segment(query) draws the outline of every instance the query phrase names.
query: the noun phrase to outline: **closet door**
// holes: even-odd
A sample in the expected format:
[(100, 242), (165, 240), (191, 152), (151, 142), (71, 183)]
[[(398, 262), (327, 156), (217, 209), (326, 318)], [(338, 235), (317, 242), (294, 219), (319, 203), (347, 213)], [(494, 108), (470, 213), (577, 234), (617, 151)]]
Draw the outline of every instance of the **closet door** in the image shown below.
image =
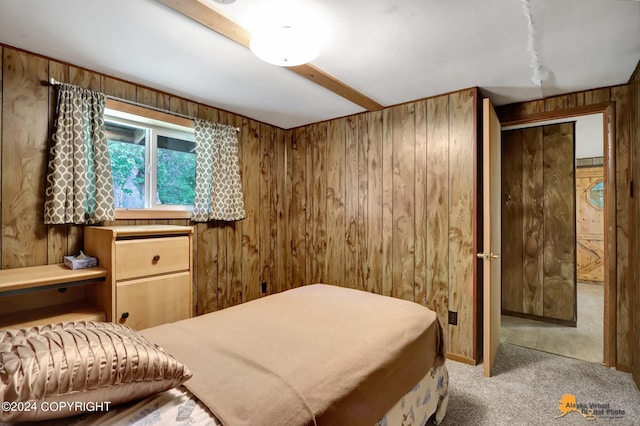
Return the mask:
[(576, 325), (576, 211), (574, 122), (512, 130), (503, 132), (502, 213), (502, 228), (504, 232), (502, 251), (502, 313), (524, 314), (535, 319), (571, 325)]

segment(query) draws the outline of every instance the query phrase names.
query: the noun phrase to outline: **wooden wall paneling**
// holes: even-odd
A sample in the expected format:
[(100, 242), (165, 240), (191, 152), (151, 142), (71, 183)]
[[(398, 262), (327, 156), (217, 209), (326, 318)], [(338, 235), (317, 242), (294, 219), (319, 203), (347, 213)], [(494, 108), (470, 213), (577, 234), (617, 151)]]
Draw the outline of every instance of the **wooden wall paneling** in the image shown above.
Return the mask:
[(369, 219), (368, 202), (368, 185), (369, 163), (368, 157), (369, 153), (369, 114), (364, 113), (357, 116), (358, 151), (357, 152), (357, 177), (358, 181), (357, 188), (358, 207), (356, 225), (357, 264), (357, 271), (356, 288), (363, 290), (367, 289), (370, 272), (369, 268), (370, 250), (373, 250), (369, 243), (369, 230), (368, 223)]
[[(502, 299), (502, 311), (523, 312), (523, 162), (523, 130), (511, 130), (502, 133), (502, 224), (503, 234), (501, 251)], [(542, 188), (542, 181), (532, 182), (535, 190)], [(530, 211), (531, 207), (524, 207), (525, 210)]]
[(3, 53), (3, 99), (2, 156), (2, 269), (46, 264), (48, 251), (47, 244), (47, 229), (42, 219), (48, 152), (48, 126), (49, 90), (40, 83), (48, 79), (48, 61), (40, 57), (10, 48), (5, 47)]
[[(217, 291), (218, 309), (224, 309), (231, 306), (229, 291), (229, 265), (231, 260), (228, 254), (229, 246), (227, 239), (228, 227), (232, 226), (229, 222), (219, 221), (214, 221), (217, 232), (217, 237), (218, 245), (217, 252), (218, 256), (217, 269)], [(226, 124), (227, 118), (227, 112), (223, 111), (218, 111), (219, 123)], [(170, 100), (170, 106), (181, 105), (173, 101), (173, 96)]]
[(285, 215), (286, 219), (287, 233), (286, 247), (288, 260), (287, 265), (287, 281), (286, 288), (289, 289), (294, 287), (294, 283), (293, 276), (294, 272), (293, 265), (293, 251), (294, 243), (293, 230), (294, 226), (293, 209), (294, 201), (293, 197), (294, 185), (294, 164), (293, 157), (294, 134), (292, 130), (287, 130), (285, 133), (285, 139), (287, 146), (287, 155), (286, 162), (287, 178), (286, 176), (287, 184), (286, 198), (287, 202), (287, 211)]
[(259, 236), (259, 255), (260, 273), (259, 282), (253, 285), (258, 285), (262, 283), (267, 283), (267, 293), (264, 294), (260, 293), (260, 297), (272, 292), (268, 288), (276, 286), (273, 276), (274, 257), (273, 248), (273, 229), (275, 229), (275, 224), (272, 219), (271, 209), (272, 205), (271, 181), (273, 177), (273, 164), (272, 166), (275, 138), (275, 132), (269, 125), (261, 124), (260, 129), (260, 143), (259, 206), (258, 224)]
[(307, 254), (306, 247), (306, 212), (307, 207), (306, 188), (307, 171), (306, 166), (306, 158), (307, 132), (305, 127), (293, 129), (292, 146), (292, 187), (291, 210), (290, 216), (291, 220), (291, 233), (292, 283), (293, 288), (301, 286), (306, 283), (306, 271), (305, 267)]
[(449, 309), (458, 312), (458, 326), (449, 326), (449, 351), (468, 359), (474, 359), (474, 334), (475, 314), (474, 297), (475, 285), (474, 280), (475, 250), (473, 244), (473, 214), (475, 167), (476, 131), (474, 122), (475, 89), (450, 94), (449, 186)]
[(600, 89), (590, 90), (583, 92), (584, 96), (584, 105), (598, 104), (599, 103), (608, 102), (610, 99), (610, 88), (602, 88)]
[[(196, 251), (194, 266), (195, 270), (194, 278), (196, 282), (197, 290), (196, 294), (197, 304), (197, 314), (200, 315), (218, 310), (218, 232), (213, 222), (195, 223), (195, 235), (194, 244)], [(218, 121), (218, 110), (208, 107), (200, 107), (198, 113), (198, 117), (204, 119), (216, 122)], [(161, 96), (157, 96), (157, 100), (161, 100)]]
[[(224, 309), (238, 303), (238, 298), (242, 302), (244, 288), (236, 289), (233, 293), (231, 281), (235, 270), (236, 280), (238, 272), (235, 263), (234, 253), (242, 249), (237, 247), (237, 241), (234, 237), (236, 230), (236, 222), (214, 221), (214, 227), (217, 234), (217, 301), (218, 309)], [(228, 120), (228, 113), (224, 111), (218, 111), (218, 123), (227, 124)], [(253, 286), (259, 286), (254, 281)]]
[(287, 194), (290, 184), (287, 180), (288, 173), (287, 159), (289, 158), (288, 149), (289, 144), (288, 137), (291, 133), (282, 129), (277, 129), (274, 150), (274, 177), (271, 183), (271, 187), (273, 203), (273, 209), (275, 216), (275, 240), (274, 253), (275, 259), (274, 274), (273, 279), (275, 284), (268, 289), (273, 292), (279, 292), (288, 289), (290, 277), (287, 272), (290, 260), (289, 257), (288, 243), (289, 239), (288, 232), (289, 228), (288, 205), (290, 198)]
[(196, 280), (197, 290), (196, 296), (197, 302), (197, 314), (200, 315), (212, 312), (218, 310), (218, 233), (215, 224), (212, 222), (196, 223), (195, 233), (197, 233), (197, 254), (194, 262), (199, 268), (195, 270), (194, 279)]
[[(138, 87), (136, 91), (136, 102), (147, 105), (151, 107), (157, 107), (157, 92), (148, 88)], [(194, 116), (198, 116), (195, 113)]]
[(552, 97), (545, 98), (544, 103), (544, 111), (552, 111), (562, 109), (570, 108), (568, 95), (560, 95)]
[(282, 211), (279, 215), (281, 220), (283, 231), (279, 233), (279, 240), (278, 247), (281, 253), (281, 259), (284, 265), (282, 279), (279, 284), (281, 292), (292, 288), (292, 260), (291, 255), (292, 233), (292, 220), (291, 216), (292, 194), (293, 177), (292, 170), (292, 140), (293, 132), (290, 130), (282, 130), (283, 136), (282, 155), (276, 153), (276, 158), (280, 161), (283, 154), (281, 172), (283, 185), (279, 186), (277, 192), (282, 202)]
[(611, 100), (615, 101), (616, 127), (616, 225), (616, 241), (617, 245), (616, 252), (617, 262), (616, 266), (617, 286), (617, 361), (618, 367), (628, 370), (631, 363), (630, 344), (630, 312), (629, 308), (630, 298), (629, 267), (629, 238), (630, 174), (631, 166), (630, 162), (631, 146), (631, 112), (630, 107), (631, 89), (630, 85), (611, 87)]
[(71, 66), (69, 68), (69, 83), (82, 87), (98, 91), (102, 90), (102, 85), (101, 78), (100, 74), (95, 73), (85, 69)]
[(634, 182), (634, 191), (632, 203), (632, 211), (630, 229), (631, 240), (630, 262), (631, 268), (629, 272), (632, 285), (632, 294), (634, 298), (631, 306), (633, 334), (630, 339), (632, 343), (630, 348), (632, 363), (631, 369), (636, 385), (640, 390), (640, 206), (638, 201), (639, 195), (638, 185), (640, 185), (640, 62), (634, 74), (635, 78), (632, 80), (631, 105), (631, 136), (631, 160), (632, 178)]
[(261, 124), (253, 120), (244, 120), (242, 128), (243, 144), (242, 176), (246, 217), (243, 222), (242, 229), (242, 252), (243, 266), (242, 270), (243, 294), (243, 302), (260, 298), (260, 277), (261, 273), (260, 256), (260, 212), (261, 162)]
[(415, 194), (414, 208), (415, 214), (414, 218), (415, 222), (414, 226), (415, 232), (415, 262), (414, 281), (415, 301), (425, 306), (427, 305), (426, 299), (427, 261), (426, 255), (427, 227), (427, 172), (426, 168), (427, 160), (427, 132), (426, 121), (427, 117), (426, 106), (426, 101), (416, 101), (415, 106)]
[(346, 226), (345, 233), (345, 238), (346, 242), (345, 249), (345, 280), (344, 285), (351, 288), (358, 288), (358, 274), (359, 270), (358, 261), (358, 214), (359, 210), (358, 187), (359, 184), (358, 175), (359, 170), (358, 165), (359, 143), (358, 130), (358, 116), (351, 116), (346, 118), (345, 141), (346, 164), (345, 181), (346, 198), (345, 201), (345, 222)]
[(544, 303), (544, 317), (576, 322), (575, 279), (575, 223), (574, 122), (543, 126), (543, 155), (544, 171), (543, 175), (544, 197), (544, 273), (543, 277), (544, 287), (543, 303)]
[[(171, 95), (170, 95), (166, 93), (162, 93), (158, 92), (156, 96), (156, 104), (157, 108), (165, 110), (170, 110), (171, 99)], [(216, 113), (216, 114), (220, 112), (216, 108), (207, 107), (207, 108), (218, 111)]]
[(449, 288), (449, 190), (449, 96), (445, 96), (427, 99), (427, 115), (426, 180), (427, 186), (426, 193), (427, 213), (426, 234), (427, 306), (438, 314), (439, 319), (445, 328), (448, 328)]
[[(64, 257), (68, 252), (68, 229), (67, 225), (47, 225), (47, 241), (48, 249), (47, 264), (63, 263)], [(49, 152), (52, 141), (51, 135), (55, 132), (55, 123), (57, 116), (56, 112), (57, 100), (57, 89), (50, 85), (48, 89), (49, 103), (49, 108), (48, 119), (49, 127), (46, 140), (47, 158), (47, 164), (49, 157)], [(49, 77), (61, 82), (68, 82), (69, 66), (55, 61), (49, 61)], [(77, 254), (77, 253), (68, 253), (70, 254)]]
[[(543, 317), (543, 235), (544, 231), (543, 222), (543, 154), (542, 127), (534, 127), (523, 130), (522, 146), (522, 198), (523, 202), (522, 221), (523, 228), (522, 237), (522, 312)], [(504, 230), (510, 229), (508, 225)]]
[(381, 258), (382, 274), (381, 291), (383, 295), (390, 296), (394, 293), (393, 268), (393, 158), (393, 137), (394, 131), (393, 114), (391, 108), (385, 108), (382, 112), (382, 161), (381, 165), (382, 169), (382, 251)]
[(378, 294), (382, 294), (382, 261), (383, 241), (382, 236), (383, 226), (383, 118), (382, 111), (367, 113), (368, 119), (368, 150), (367, 209), (366, 218), (368, 251), (367, 264), (368, 276), (364, 290)]
[(327, 132), (328, 136), (327, 170), (327, 257), (328, 261), (327, 276), (327, 283), (334, 285), (345, 285), (345, 251), (346, 239), (345, 224), (346, 170), (345, 133), (346, 119), (340, 118), (329, 122)]
[(279, 284), (277, 277), (277, 269), (278, 265), (277, 260), (277, 246), (278, 226), (277, 219), (278, 209), (276, 196), (273, 191), (273, 182), (277, 180), (276, 159), (276, 144), (282, 144), (282, 139), (278, 137), (278, 129), (267, 124), (265, 126), (271, 134), (269, 141), (269, 166), (271, 171), (269, 181), (265, 190), (269, 192), (269, 258), (271, 263), (269, 280), (272, 283), (267, 286), (267, 294), (277, 293)]
[[(184, 114), (190, 117), (197, 117), (199, 109), (199, 104), (191, 101), (186, 101), (186, 109)], [(232, 124), (236, 122), (241, 118), (234, 114), (230, 114), (230, 118), (231, 122), (228, 124)], [(137, 92), (140, 93), (141, 91), (144, 93), (147, 91), (139, 87)]]
[(394, 297), (414, 301), (415, 297), (414, 286), (415, 260), (415, 212), (414, 208), (415, 192), (415, 104), (411, 103), (393, 107), (394, 130), (393, 135), (393, 257)]
[(512, 104), (495, 108), (501, 122), (506, 122), (515, 120), (523, 116), (545, 112), (545, 99), (534, 100), (534, 101)]
[(121, 99), (132, 101), (136, 101), (136, 87), (134, 84), (110, 77), (106, 76), (102, 76), (102, 91), (108, 96), (115, 97)]
[[(189, 115), (188, 107), (188, 103), (185, 99), (172, 96), (169, 102), (169, 111), (184, 115)], [(221, 124), (228, 124), (228, 117), (227, 119), (228, 114), (225, 112), (221, 112)]]
[(544, 99), (544, 111), (551, 111), (569, 108), (566, 104), (566, 99), (564, 95), (560, 95), (558, 96), (549, 97)]
[(313, 238), (314, 234), (315, 206), (314, 192), (315, 166), (313, 162), (314, 158), (314, 150), (313, 148), (315, 143), (314, 138), (313, 128), (310, 124), (307, 128), (307, 141), (305, 164), (307, 175), (305, 186), (305, 191), (307, 199), (305, 214), (306, 223), (305, 226), (305, 244), (307, 256), (305, 260), (305, 274), (306, 280), (305, 284), (311, 284), (313, 281), (313, 275), (312, 266), (314, 261), (314, 249)]
[(313, 247), (314, 247), (311, 265), (312, 265), (312, 283), (322, 283), (326, 282), (327, 271), (327, 262), (329, 259), (327, 255), (327, 149), (328, 145), (327, 138), (327, 122), (321, 122), (312, 126), (314, 144), (313, 142), (313, 185), (314, 213), (315, 219), (313, 225)]
[(532, 101), (525, 104), (524, 110), (525, 114), (532, 114), (542, 112), (545, 110), (545, 104), (544, 100), (535, 100), (537, 101)]
[[(229, 306), (234, 306), (243, 302), (243, 279), (242, 274), (243, 250), (242, 241), (244, 220), (239, 221), (227, 222), (225, 228), (225, 239), (227, 247), (227, 262), (226, 262), (228, 274), (227, 281), (227, 302)], [(236, 127), (241, 130), (237, 132), (238, 144), (238, 161), (241, 173), (242, 175), (243, 167), (243, 152), (244, 146), (241, 142), (243, 137), (242, 132), (243, 131), (242, 118), (232, 114), (228, 114), (227, 120), (227, 124)], [(243, 194), (245, 200), (246, 195), (243, 187)]]

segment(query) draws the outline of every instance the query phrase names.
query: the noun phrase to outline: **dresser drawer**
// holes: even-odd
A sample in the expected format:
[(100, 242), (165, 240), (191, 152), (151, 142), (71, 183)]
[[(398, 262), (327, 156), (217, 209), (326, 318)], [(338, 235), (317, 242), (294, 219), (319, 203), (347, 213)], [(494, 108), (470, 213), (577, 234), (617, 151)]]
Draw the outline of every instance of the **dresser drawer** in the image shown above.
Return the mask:
[(116, 316), (113, 321), (127, 325), (137, 330), (151, 327), (165, 323), (173, 322), (191, 317), (190, 291), (191, 279), (189, 271), (160, 277), (154, 277), (127, 281), (117, 285), (116, 308)]
[(189, 237), (185, 236), (124, 240), (115, 241), (115, 277), (116, 281), (153, 275), (190, 270), (190, 254)]

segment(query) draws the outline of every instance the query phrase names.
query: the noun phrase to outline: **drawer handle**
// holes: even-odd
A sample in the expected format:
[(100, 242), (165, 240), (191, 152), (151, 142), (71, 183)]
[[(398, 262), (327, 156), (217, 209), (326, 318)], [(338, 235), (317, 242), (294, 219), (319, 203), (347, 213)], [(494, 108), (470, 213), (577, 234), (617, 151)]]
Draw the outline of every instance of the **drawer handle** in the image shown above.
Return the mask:
[(124, 312), (121, 314), (121, 318), (123, 319), (127, 319), (128, 318), (130, 314), (128, 312)]
[(160, 255), (156, 254), (153, 258), (152, 261), (153, 259), (153, 263), (157, 263), (160, 259)]

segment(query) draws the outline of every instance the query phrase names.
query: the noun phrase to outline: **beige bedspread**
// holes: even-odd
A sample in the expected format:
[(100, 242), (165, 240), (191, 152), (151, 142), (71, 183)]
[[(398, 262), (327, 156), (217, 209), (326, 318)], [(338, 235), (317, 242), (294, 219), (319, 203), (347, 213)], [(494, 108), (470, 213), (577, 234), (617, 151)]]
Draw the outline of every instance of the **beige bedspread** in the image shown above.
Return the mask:
[(213, 313), (145, 330), (140, 332), (186, 363), (194, 376), (184, 385), (193, 393), (227, 426), (255, 425), (372, 425), (379, 419), (435, 365), (445, 362), (441, 329), (435, 313), (415, 303), (354, 290), (320, 284), (316, 284), (284, 292)]

